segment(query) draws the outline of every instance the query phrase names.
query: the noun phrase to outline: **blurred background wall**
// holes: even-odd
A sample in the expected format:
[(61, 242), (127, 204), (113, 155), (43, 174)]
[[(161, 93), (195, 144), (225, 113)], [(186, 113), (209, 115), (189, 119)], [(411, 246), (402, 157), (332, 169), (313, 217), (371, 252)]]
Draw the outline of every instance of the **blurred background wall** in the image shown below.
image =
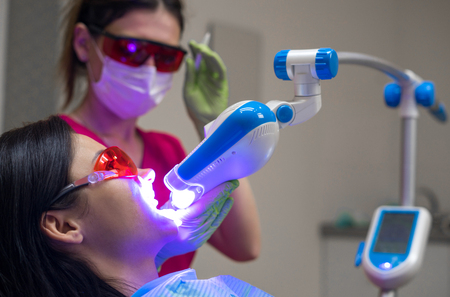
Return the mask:
[(9, 0), (0, 0), (0, 134), (3, 130), (3, 126), (4, 122), (3, 116), (4, 112), (3, 113), (3, 108), (5, 93), (5, 75), (6, 69), (5, 65), (6, 53), (7, 29), (8, 22)]
[[(57, 45), (57, 26), (59, 3), (54, 0), (42, 0), (38, 1), (28, 0), (20, 0), (16, 1), (2, 0), (8, 11), (6, 16), (7, 24), (4, 24), (6, 29), (6, 42), (0, 46), (6, 54), (3, 66), (5, 70), (3, 81), (3, 91), (4, 96), (2, 122), (5, 130), (21, 125), (25, 122), (35, 121), (56, 112), (56, 100), (55, 73)], [(0, 15), (6, 13), (2, 11)]]
[[(384, 75), (371, 69), (341, 64), (337, 78), (322, 83), (322, 109), (315, 117), (303, 124), (280, 131), (280, 142), (270, 162), (250, 179), (257, 200), (262, 226), (262, 251), (258, 260), (248, 263), (235, 263), (225, 258), (209, 246), (201, 247), (194, 264), (200, 278), (230, 273), (277, 296), (319, 296), (323, 277), (321, 273), (321, 241), (319, 226), (322, 222), (332, 222), (343, 211), (355, 211), (370, 217), (377, 205), (398, 201), (400, 169), (400, 120), (397, 110), (388, 109), (384, 104), (383, 87), (390, 80)], [(435, 81), (437, 95), (450, 107), (448, 96), (450, 92), (450, 56), (446, 52), (450, 46), (450, 17), (450, 2), (442, 0), (416, 1), (404, 0), (344, 0), (328, 1), (246, 0), (188, 0), (186, 4), (187, 25), (181, 44), (186, 46), (189, 39), (201, 40), (208, 27), (214, 34), (212, 44), (227, 64), (230, 77), (230, 101), (255, 100), (266, 102), (273, 100), (291, 100), (293, 96), (293, 82), (277, 80), (273, 72), (273, 57), (279, 50), (330, 47), (338, 51), (351, 51), (369, 54), (388, 60), (401, 67), (411, 69), (425, 79)], [(4, 88), (5, 98), (2, 121), (5, 129), (20, 125), (24, 121), (35, 120), (56, 112), (57, 93), (54, 81), (57, 41), (57, 2), (49, 0), (9, 0)], [(418, 124), (417, 186), (427, 186), (435, 192), (440, 200), (442, 211), (450, 211), (450, 159), (448, 155), (450, 144), (450, 127), (436, 122), (421, 108)], [(183, 67), (175, 77), (173, 88), (157, 109), (140, 119), (139, 123), (143, 128), (168, 131), (180, 137), (188, 152), (198, 144), (198, 137), (185, 111), (181, 95), (184, 72)], [(1, 42), (0, 53), (6, 46)]]

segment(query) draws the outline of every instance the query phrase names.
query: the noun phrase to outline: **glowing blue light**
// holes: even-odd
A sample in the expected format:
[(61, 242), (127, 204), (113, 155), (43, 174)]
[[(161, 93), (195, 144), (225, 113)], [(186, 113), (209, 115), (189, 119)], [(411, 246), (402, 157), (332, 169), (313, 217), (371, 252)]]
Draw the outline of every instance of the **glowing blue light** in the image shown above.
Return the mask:
[(191, 191), (187, 190), (182, 190), (184, 191), (173, 191), (171, 195), (172, 199), (172, 204), (176, 207), (180, 209), (183, 209), (189, 207), (193, 202), (195, 198), (195, 193)]
[(132, 43), (129, 43), (127, 46), (127, 48), (130, 53), (134, 53), (136, 50), (136, 45)]
[(161, 215), (173, 221), (177, 227), (181, 226), (182, 222), (179, 217), (179, 213), (172, 209), (157, 209), (158, 202), (155, 198), (155, 193), (153, 189), (153, 182), (155, 178), (155, 174), (154, 170), (150, 169), (145, 178), (138, 176), (140, 186), (139, 188), (141, 196), (143, 200), (148, 206), (152, 208)]
[(163, 216), (173, 221), (177, 227), (181, 226), (182, 225), (182, 221), (180, 220), (179, 215), (176, 210), (170, 209), (163, 209), (158, 212)]
[(388, 262), (387, 262), (380, 264), (379, 267), (384, 270), (388, 270), (392, 268), (392, 264)]
[(155, 209), (158, 204), (158, 202), (155, 198), (155, 193), (153, 189), (153, 182), (155, 177), (155, 173), (152, 169), (147, 175), (144, 180), (141, 176), (137, 176), (140, 182), (140, 188), (139, 188), (142, 199), (150, 206), (155, 207)]

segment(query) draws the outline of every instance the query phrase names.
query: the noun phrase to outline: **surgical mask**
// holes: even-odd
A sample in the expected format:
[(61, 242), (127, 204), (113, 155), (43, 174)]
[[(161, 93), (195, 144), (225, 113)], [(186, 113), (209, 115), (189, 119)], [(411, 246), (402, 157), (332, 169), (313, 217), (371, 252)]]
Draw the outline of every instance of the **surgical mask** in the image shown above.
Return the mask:
[(98, 98), (109, 110), (122, 119), (127, 119), (139, 117), (155, 107), (162, 101), (166, 93), (172, 87), (172, 73), (163, 73), (157, 72), (155, 66), (145, 66), (133, 67), (119, 63), (107, 56), (103, 56), (98, 48), (96, 43), (92, 40), (96, 53), (103, 62), (103, 67), (101, 76), (98, 82), (93, 81), (92, 70), (88, 62), (87, 66), (92, 78), (91, 83), (94, 92)]

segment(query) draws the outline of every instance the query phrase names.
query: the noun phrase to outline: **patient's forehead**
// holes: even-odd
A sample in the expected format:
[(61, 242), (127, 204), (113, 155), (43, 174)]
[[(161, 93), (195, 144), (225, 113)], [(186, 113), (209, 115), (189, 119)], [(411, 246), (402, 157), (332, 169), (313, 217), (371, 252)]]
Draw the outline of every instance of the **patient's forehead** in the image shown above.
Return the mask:
[(74, 142), (78, 142), (79, 145), (83, 147), (90, 147), (94, 148), (105, 149), (106, 147), (89, 137), (85, 135), (75, 133), (74, 136)]
[(92, 173), (95, 162), (99, 152), (104, 150), (106, 146), (104, 146), (87, 136), (78, 134), (73, 134), (73, 156), (72, 165), (70, 169), (70, 179), (75, 180), (80, 179)]

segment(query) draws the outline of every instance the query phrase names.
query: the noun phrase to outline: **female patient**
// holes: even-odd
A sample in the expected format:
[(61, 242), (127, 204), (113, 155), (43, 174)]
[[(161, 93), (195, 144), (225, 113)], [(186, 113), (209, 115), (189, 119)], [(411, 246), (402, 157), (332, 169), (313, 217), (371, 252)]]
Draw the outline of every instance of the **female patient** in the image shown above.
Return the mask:
[(197, 203), (177, 216), (183, 221), (180, 227), (158, 210), (150, 186), (155, 173), (150, 169), (137, 169), (131, 159), (117, 147), (106, 148), (88, 137), (73, 133), (68, 124), (58, 117), (51, 118), (4, 133), (0, 139), (0, 296), (216, 296), (269, 296), (260, 290), (231, 276), (222, 276), (207, 280), (197, 280), (193, 269), (188, 269), (158, 278), (155, 257), (162, 247), (173, 242), (183, 244), (182, 230), (185, 224), (197, 224), (200, 229), (204, 224), (216, 229), (231, 207), (232, 199), (228, 196), (237, 185), (236, 181), (224, 183), (205, 195), (202, 203)]

